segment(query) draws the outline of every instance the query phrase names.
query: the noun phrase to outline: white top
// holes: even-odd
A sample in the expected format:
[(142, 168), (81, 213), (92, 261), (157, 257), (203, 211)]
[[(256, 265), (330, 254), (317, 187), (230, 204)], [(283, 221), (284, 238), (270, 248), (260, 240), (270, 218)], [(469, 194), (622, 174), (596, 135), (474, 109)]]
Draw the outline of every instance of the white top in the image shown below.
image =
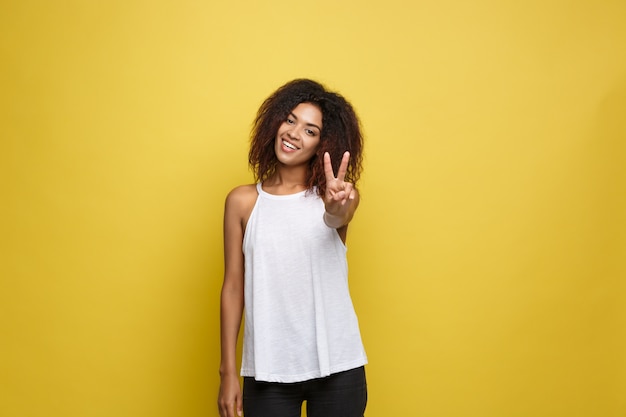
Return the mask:
[(346, 248), (335, 229), (329, 227), (323, 222), (324, 205), (316, 190), (288, 195), (272, 195), (262, 190), (261, 184), (257, 184), (258, 197), (247, 224), (243, 241), (243, 249), (245, 260), (245, 318), (243, 356), (241, 374), (262, 381), (287, 383), (304, 381), (359, 367), (367, 363), (356, 316), (349, 293)]

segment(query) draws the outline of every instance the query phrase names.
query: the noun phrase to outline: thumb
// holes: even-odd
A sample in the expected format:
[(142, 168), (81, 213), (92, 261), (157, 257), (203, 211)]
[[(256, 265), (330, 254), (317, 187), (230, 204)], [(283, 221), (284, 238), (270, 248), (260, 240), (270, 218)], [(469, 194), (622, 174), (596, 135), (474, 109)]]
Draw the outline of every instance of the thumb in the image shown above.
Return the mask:
[(242, 401), (241, 396), (238, 396), (237, 400), (236, 401), (236, 405), (237, 415), (240, 417), (242, 416)]

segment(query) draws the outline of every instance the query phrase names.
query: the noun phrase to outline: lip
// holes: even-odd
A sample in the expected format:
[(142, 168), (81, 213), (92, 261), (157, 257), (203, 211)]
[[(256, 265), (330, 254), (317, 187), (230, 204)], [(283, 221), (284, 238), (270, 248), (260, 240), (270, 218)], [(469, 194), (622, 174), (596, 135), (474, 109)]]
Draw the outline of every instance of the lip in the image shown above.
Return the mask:
[[(293, 151), (300, 150), (300, 147), (297, 146), (292, 142), (283, 138), (282, 140), (281, 138), (281, 143), (282, 147), (288, 151)], [(294, 147), (292, 148), (291, 148), (285, 145), (285, 143), (289, 144), (290, 145)]]

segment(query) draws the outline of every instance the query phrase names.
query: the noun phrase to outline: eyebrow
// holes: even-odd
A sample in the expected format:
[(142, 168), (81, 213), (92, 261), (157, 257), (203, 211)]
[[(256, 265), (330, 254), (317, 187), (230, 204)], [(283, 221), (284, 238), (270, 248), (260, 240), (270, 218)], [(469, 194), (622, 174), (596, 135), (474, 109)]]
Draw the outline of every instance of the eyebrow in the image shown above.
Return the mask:
[[(320, 127), (315, 124), (311, 123), (306, 123), (307, 126), (315, 127), (316, 128), (320, 131), (323, 130)], [(290, 113), (290, 117), (291, 115), (294, 119), (298, 120), (298, 117), (294, 114), (291, 111)]]

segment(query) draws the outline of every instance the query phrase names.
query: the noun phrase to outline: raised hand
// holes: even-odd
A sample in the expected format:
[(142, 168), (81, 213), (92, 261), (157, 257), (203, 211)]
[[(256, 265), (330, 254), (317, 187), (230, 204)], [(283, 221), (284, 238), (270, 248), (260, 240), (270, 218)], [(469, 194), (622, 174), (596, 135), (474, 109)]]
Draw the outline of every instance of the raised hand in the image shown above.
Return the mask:
[(324, 169), (326, 180), (326, 190), (324, 196), (324, 202), (326, 211), (324, 219), (328, 226), (338, 228), (348, 223), (354, 213), (355, 205), (351, 204), (357, 196), (357, 192), (352, 183), (344, 181), (347, 170), (350, 154), (346, 151), (343, 155), (336, 178), (334, 174), (329, 153), (324, 153)]

